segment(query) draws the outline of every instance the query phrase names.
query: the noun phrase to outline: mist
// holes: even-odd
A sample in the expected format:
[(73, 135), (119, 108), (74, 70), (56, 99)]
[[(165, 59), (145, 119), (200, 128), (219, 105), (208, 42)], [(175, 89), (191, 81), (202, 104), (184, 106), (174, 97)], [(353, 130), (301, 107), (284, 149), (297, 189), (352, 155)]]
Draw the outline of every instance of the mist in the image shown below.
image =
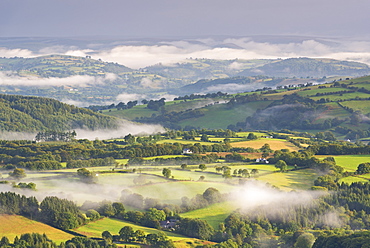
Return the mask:
[[(154, 40), (149, 42), (138, 39), (125, 41), (121, 40), (113, 41), (107, 46), (101, 46), (92, 41), (85, 47), (58, 45), (46, 47), (33, 51), (26, 49), (14, 49), (0, 48), (0, 56), (7, 57), (33, 57), (37, 56), (55, 54), (79, 56), (91, 56), (95, 59), (101, 59), (108, 62), (115, 62), (136, 69), (160, 63), (169, 64), (185, 61), (190, 58), (202, 58), (226, 60), (233, 59), (269, 59), (299, 57), (326, 58), (355, 61), (366, 63), (370, 65), (370, 41), (367, 39), (331, 38), (319, 37), (295, 37), (289, 36), (275, 37), (273, 36), (262, 39), (259, 37), (246, 37), (215, 39), (216, 38), (199, 38), (172, 40)], [(232, 64), (229, 69), (234, 70), (238, 68), (238, 64)]]
[(134, 123), (127, 121), (120, 121), (118, 128), (114, 129), (101, 129), (97, 130), (77, 129), (75, 130), (77, 134), (77, 139), (86, 139), (93, 140), (97, 139), (102, 140), (114, 138), (122, 138), (128, 134), (137, 135), (147, 135), (165, 132), (165, 129), (161, 125), (149, 124), (142, 124)]
[(21, 132), (14, 132), (0, 131), (0, 140), (33, 140), (35, 137), (37, 133)]
[(97, 77), (85, 75), (76, 75), (68, 77), (63, 78), (55, 77), (44, 78), (32, 77), (22, 77), (18, 76), (15, 72), (0, 72), (0, 85), (19, 86), (74, 86), (83, 87), (95, 85), (101, 85), (106, 83), (104, 82), (114, 81), (117, 77), (115, 74), (109, 73), (102, 77)]

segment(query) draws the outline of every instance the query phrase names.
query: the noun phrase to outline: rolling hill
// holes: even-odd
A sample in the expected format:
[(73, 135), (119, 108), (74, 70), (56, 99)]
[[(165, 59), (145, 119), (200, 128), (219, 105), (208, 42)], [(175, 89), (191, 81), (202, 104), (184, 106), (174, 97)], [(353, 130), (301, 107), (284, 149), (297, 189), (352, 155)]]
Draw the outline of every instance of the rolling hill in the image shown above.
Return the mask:
[(333, 131), (336, 136), (352, 140), (369, 136), (370, 92), (370, 76), (339, 81), (318, 85), (308, 84), (292, 85), (284, 87), (280, 86), (275, 90), (269, 89), (253, 92), (206, 98), (199, 98), (195, 95), (182, 98), (180, 101), (168, 102), (158, 111), (147, 109), (145, 105), (137, 106), (129, 110), (119, 110), (111, 109), (107, 114), (130, 119), (141, 122), (150, 123), (159, 123), (171, 128), (183, 128), (187, 129), (198, 128), (208, 128), (212, 129), (227, 128), (234, 130), (274, 130), (287, 129), (312, 132), (327, 131)]
[(46, 130), (64, 131), (79, 128), (86, 128), (92, 130), (102, 128), (114, 128), (117, 124), (115, 118), (97, 113), (83, 108), (79, 108), (75, 106), (66, 104), (53, 99), (38, 97), (29, 97), (25, 96), (0, 94), (0, 131), (32, 132)]

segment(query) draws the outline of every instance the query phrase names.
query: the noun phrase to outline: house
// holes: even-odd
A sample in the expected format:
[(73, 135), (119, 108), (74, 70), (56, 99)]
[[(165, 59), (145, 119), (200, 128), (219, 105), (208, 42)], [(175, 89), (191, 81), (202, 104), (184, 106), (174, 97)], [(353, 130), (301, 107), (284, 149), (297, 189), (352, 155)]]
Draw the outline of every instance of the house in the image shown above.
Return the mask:
[(176, 219), (169, 219), (171, 220), (160, 221), (160, 227), (166, 229), (171, 229), (176, 227), (176, 223), (179, 221)]
[(184, 149), (183, 150), (183, 154), (192, 154), (193, 153), (190, 149), (186, 148)]
[(259, 163), (264, 163), (268, 164), (270, 162), (265, 158), (260, 158), (256, 159), (256, 162)]

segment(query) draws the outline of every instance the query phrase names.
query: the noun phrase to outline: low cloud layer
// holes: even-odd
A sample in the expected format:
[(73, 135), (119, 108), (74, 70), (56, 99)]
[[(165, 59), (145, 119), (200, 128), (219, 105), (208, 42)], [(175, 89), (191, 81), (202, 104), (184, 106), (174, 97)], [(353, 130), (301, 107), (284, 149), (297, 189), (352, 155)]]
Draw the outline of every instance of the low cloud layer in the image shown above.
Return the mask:
[[(32, 51), (25, 49), (12, 49), (0, 48), (0, 56), (5, 57), (31, 57), (50, 54), (61, 54), (79, 56), (84, 56), (89, 55), (96, 59), (102, 59), (103, 61), (116, 62), (135, 69), (141, 68), (159, 63), (168, 64), (183, 61), (189, 58), (228, 59), (265, 59), (299, 57), (311, 57), (330, 58), (342, 60), (350, 60), (362, 62), (370, 64), (370, 40), (359, 40), (324, 38), (313, 38), (304, 38), (283, 42), (269, 41), (256, 41), (251, 38), (229, 38), (220, 40), (212, 39), (195, 39), (154, 42), (144, 45), (143, 42), (136, 42), (132, 41), (126, 45), (119, 45), (101, 48), (92, 44), (89, 49), (72, 46), (52, 46), (43, 48), (37, 51)], [(238, 68), (238, 64), (233, 64), (230, 69)]]
[(84, 87), (94, 85), (99, 85), (103, 84), (108, 81), (114, 81), (117, 77), (116, 75), (111, 73), (107, 74), (103, 77), (97, 77), (85, 75), (77, 75), (63, 78), (53, 77), (46, 78), (30, 77), (21, 77), (12, 72), (0, 72), (0, 85), (17, 86), (73, 86)]

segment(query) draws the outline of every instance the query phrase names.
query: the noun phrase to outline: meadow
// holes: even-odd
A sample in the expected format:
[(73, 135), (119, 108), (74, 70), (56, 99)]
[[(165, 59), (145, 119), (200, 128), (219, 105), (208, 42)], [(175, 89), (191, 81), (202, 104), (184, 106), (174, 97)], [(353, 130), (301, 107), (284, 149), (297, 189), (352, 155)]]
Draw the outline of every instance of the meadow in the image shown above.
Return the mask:
[[(329, 157), (334, 157), (336, 164), (344, 168), (344, 171), (352, 172), (356, 171), (359, 164), (367, 162), (370, 162), (370, 155), (332, 155)], [(329, 156), (325, 155), (321, 155), (319, 156), (315, 156), (322, 159)]]
[(20, 237), (21, 234), (28, 233), (46, 233), (47, 237), (51, 239), (57, 243), (63, 242), (74, 237), (74, 236), (63, 231), (37, 221), (31, 220), (22, 216), (14, 215), (6, 215), (0, 214), (0, 237), (5, 236), (12, 242), (16, 236)]
[[(141, 230), (145, 232), (145, 234), (157, 233), (160, 231), (157, 229), (140, 226), (126, 221), (115, 219), (108, 218), (104, 218), (87, 224), (74, 230), (76, 232), (85, 235), (89, 237), (101, 238), (102, 231), (109, 231), (113, 235), (117, 235), (120, 229), (125, 226), (131, 226), (135, 230)], [(167, 236), (174, 241), (177, 247), (189, 247), (189, 243), (196, 245), (199, 245), (205, 243), (212, 243), (210, 242), (206, 242), (193, 238), (189, 238), (185, 236), (171, 232), (163, 231)]]

